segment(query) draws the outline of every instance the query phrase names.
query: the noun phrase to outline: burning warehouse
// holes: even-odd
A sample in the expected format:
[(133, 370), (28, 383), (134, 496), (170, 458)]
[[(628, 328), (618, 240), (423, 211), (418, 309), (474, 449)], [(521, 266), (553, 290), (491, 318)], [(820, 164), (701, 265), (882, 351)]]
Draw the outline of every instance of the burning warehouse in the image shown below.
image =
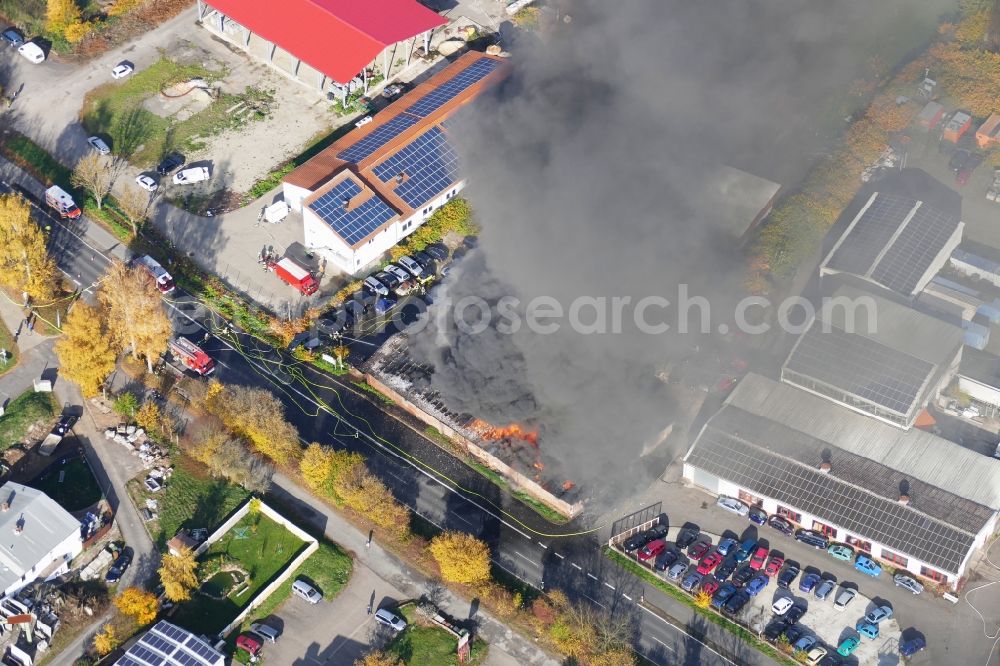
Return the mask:
[(406, 333), (401, 333), (388, 340), (363, 368), (369, 383), (386, 394), (410, 414), (440, 431), (461, 447), (472, 457), (504, 476), (511, 485), (569, 517), (577, 515), (581, 509), (576, 483), (561, 474), (559, 461), (547, 455), (544, 446), (543, 426), (539, 424), (492, 424), (473, 415), (456, 412), (445, 403), (440, 394), (431, 384), (433, 368), (417, 361), (410, 355)]

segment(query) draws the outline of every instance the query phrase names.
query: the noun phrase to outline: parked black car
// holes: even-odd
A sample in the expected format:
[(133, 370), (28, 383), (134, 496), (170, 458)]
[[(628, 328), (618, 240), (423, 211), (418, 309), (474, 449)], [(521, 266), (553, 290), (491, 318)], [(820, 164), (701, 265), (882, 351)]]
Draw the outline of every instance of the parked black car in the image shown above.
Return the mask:
[(159, 164), (156, 169), (157, 173), (161, 175), (167, 175), (177, 168), (185, 164), (186, 160), (184, 156), (177, 152), (173, 152), (165, 156), (163, 160)]
[(784, 618), (788, 623), (794, 625), (804, 616), (807, 610), (806, 606), (797, 602), (785, 613)]
[(750, 600), (750, 595), (743, 590), (740, 590), (731, 597), (723, 606), (723, 610), (726, 614), (733, 615), (739, 613), (742, 609)]
[(729, 577), (736, 569), (740, 565), (731, 557), (727, 557), (719, 564), (714, 573), (715, 577), (719, 580), (722, 581)]
[(449, 253), (447, 246), (441, 243), (433, 243), (427, 246), (426, 245), (424, 252), (437, 261), (444, 261), (448, 259)]
[(801, 542), (814, 547), (815, 548), (825, 550), (829, 547), (829, 541), (827, 537), (821, 533), (812, 530), (800, 529), (795, 534), (795, 539)]
[(743, 587), (747, 583), (758, 573), (747, 564), (744, 564), (735, 571), (732, 576), (732, 582), (739, 587)]
[(681, 554), (674, 548), (669, 548), (659, 555), (656, 560), (654, 566), (657, 571), (665, 571), (673, 564), (678, 561)]
[(966, 161), (970, 156), (970, 151), (963, 149), (957, 149), (952, 155), (948, 163), (948, 166), (952, 171), (957, 172), (962, 168)]
[(790, 625), (784, 618), (779, 618), (771, 621), (765, 628), (763, 634), (766, 640), (773, 642), (777, 640), (781, 635)]
[(131, 548), (126, 547), (122, 551), (106, 574), (105, 579), (107, 583), (117, 583), (128, 568), (132, 560), (133, 552)]
[(660, 539), (665, 537), (668, 530), (668, 526), (664, 524), (657, 524), (651, 528), (635, 534), (624, 542), (622, 547), (625, 553), (630, 553), (644, 546), (655, 539)]
[(791, 522), (780, 516), (776, 515), (773, 515), (769, 517), (767, 522), (769, 526), (787, 536), (791, 536), (794, 531), (794, 527)]
[(685, 528), (680, 531), (677, 537), (676, 542), (677, 547), (682, 550), (686, 548), (696, 541), (700, 535), (699, 531), (688, 528)]
[(790, 562), (786, 562), (785, 568), (780, 572), (777, 578), (777, 584), (779, 588), (787, 589), (799, 574), (801, 570), (797, 563), (789, 561)]

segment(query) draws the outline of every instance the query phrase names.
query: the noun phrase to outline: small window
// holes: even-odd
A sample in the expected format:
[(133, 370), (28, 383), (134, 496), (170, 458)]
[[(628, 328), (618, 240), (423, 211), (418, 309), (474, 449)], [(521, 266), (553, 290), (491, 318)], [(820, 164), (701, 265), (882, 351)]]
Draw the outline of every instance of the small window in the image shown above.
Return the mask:
[(943, 573), (925, 566), (921, 566), (920, 575), (927, 578), (935, 581), (941, 583), (947, 582), (947, 576)]
[(746, 503), (751, 506), (755, 506), (760, 507), (763, 503), (762, 499), (743, 490), (739, 490), (738, 494), (738, 498), (742, 501)]
[(886, 561), (905, 568), (908, 564), (908, 559), (901, 555), (895, 553), (882, 547), (881, 551), (880, 558)]
[(834, 528), (818, 521), (814, 520), (813, 523), (813, 529), (833, 539), (837, 539), (837, 530)]
[(845, 539), (848, 544), (866, 553), (871, 553), (872, 549), (871, 542), (848, 535), (847, 535)]
[(801, 514), (778, 504), (776, 513), (780, 516), (789, 520), (797, 524), (801, 524)]

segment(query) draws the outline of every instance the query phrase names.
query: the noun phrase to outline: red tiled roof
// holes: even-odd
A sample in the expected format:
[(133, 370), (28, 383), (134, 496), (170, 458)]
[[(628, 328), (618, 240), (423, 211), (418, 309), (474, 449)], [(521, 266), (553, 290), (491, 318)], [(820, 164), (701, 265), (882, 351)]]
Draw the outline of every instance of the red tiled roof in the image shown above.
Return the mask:
[(208, 4), (266, 39), (271, 41), (319, 71), (342, 84), (351, 80), (387, 46), (415, 36), (446, 23), (446, 19), (413, 0), (246, 0), (208, 0)]

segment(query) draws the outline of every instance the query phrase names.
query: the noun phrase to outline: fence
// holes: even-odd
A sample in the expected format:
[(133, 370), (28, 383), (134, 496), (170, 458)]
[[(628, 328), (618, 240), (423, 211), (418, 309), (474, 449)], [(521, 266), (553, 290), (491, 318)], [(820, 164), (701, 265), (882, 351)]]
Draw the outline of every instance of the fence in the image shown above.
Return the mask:
[[(220, 637), (226, 636), (283, 584), (318, 548), (318, 540), (313, 537), (261, 501), (259, 505), (260, 512), (268, 518), (289, 530), (294, 535), (309, 545), (270, 583), (258, 592), (256, 596), (244, 607), (236, 617), (219, 632)], [(249, 500), (218, 528), (212, 534), (208, 539), (197, 547), (194, 552), (196, 557), (201, 555), (249, 513), (253, 500)]]
[(617, 543), (622, 541), (641, 531), (648, 529), (661, 521), (662, 513), (662, 503), (658, 502), (615, 521), (612, 526), (611, 535), (607, 544), (612, 547)]

